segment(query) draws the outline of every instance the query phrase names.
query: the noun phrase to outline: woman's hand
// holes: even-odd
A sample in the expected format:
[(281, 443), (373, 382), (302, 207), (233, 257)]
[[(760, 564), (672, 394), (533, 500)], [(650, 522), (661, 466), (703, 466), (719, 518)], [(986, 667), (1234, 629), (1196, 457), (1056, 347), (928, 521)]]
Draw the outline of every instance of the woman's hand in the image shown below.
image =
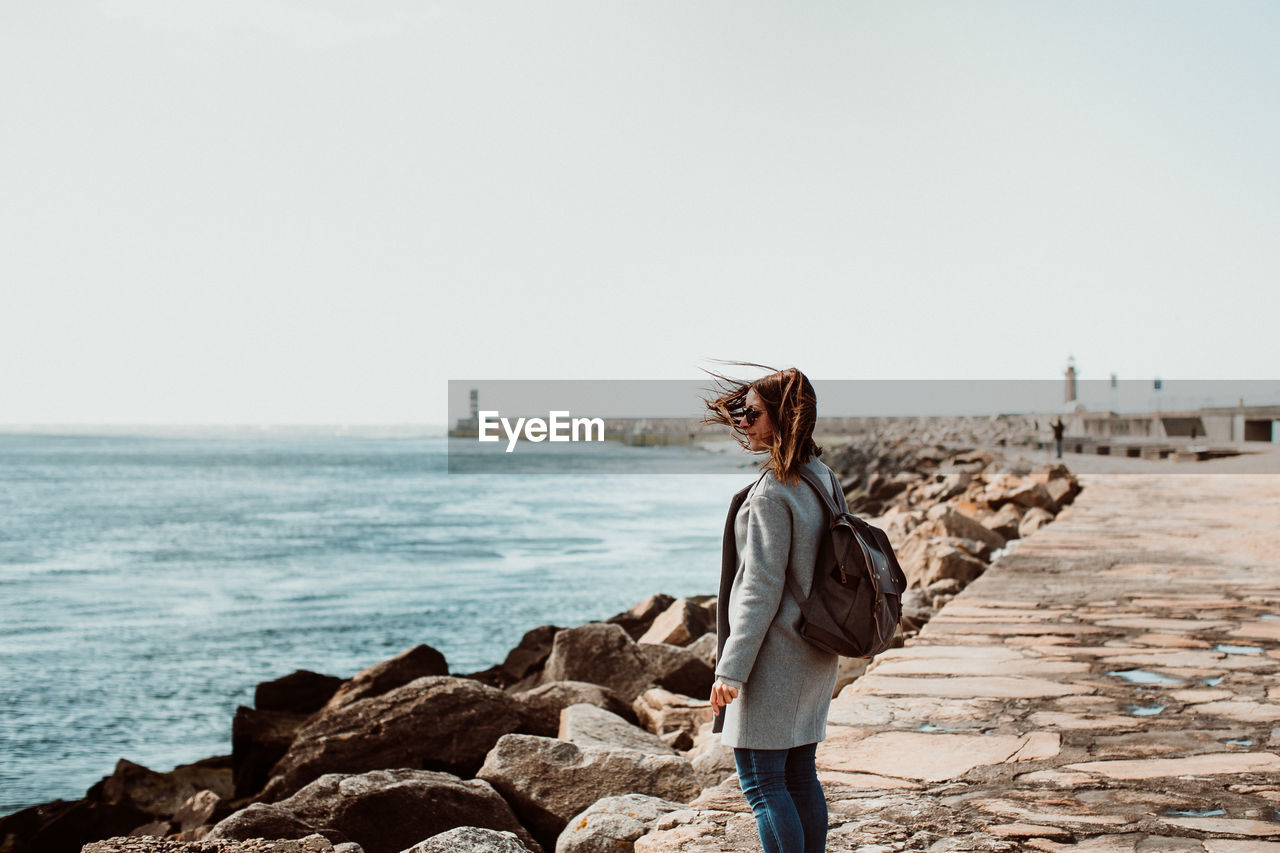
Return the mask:
[(710, 701), (715, 715), (720, 715), (720, 709), (730, 704), (739, 694), (739, 690), (718, 679), (712, 686)]

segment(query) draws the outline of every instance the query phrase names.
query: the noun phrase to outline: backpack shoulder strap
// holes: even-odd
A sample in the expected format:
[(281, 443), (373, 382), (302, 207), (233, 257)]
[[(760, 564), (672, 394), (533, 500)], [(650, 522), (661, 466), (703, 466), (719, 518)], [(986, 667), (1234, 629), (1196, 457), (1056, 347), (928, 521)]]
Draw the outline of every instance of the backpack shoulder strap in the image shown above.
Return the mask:
[[(818, 495), (827, 511), (829, 518), (833, 520), (843, 512), (847, 512), (848, 508), (843, 493), (835, 479), (834, 473), (830, 473), (829, 478), (833, 484), (832, 492), (828, 492), (816, 475), (805, 466), (798, 470), (802, 478)], [(803, 606), (807, 601), (793, 575), (788, 571), (786, 575), (786, 583), (796, 600)], [(839, 505), (833, 494), (839, 496)]]
[(845, 513), (849, 512), (847, 501), (844, 493), (834, 472), (828, 467), (829, 473), (834, 495), (838, 496), (839, 503), (842, 509)]
[(834, 474), (829, 477), (833, 484), (833, 492), (839, 496), (839, 505), (833, 494), (826, 489), (816, 475), (807, 468), (800, 468), (799, 472), (802, 478), (817, 494), (830, 515), (833, 519), (847, 510), (847, 504), (842, 491), (834, 480)]

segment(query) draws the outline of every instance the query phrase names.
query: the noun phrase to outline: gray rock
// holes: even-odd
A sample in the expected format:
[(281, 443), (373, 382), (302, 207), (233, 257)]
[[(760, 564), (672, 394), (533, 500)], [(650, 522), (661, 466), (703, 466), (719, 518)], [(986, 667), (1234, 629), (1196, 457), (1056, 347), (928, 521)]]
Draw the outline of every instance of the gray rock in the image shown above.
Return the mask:
[[(714, 670), (697, 654), (685, 648), (668, 644), (640, 643), (638, 648), (646, 663), (650, 682), (674, 692), (692, 696), (709, 696), (714, 677)], [(631, 697), (632, 702), (643, 689)]]
[(634, 711), (612, 690), (603, 686), (580, 681), (552, 681), (530, 690), (514, 694), (523, 720), (520, 733), (551, 737), (558, 733), (561, 712), (571, 705), (583, 703), (594, 705), (617, 715), (630, 722), (635, 721)]
[(555, 853), (631, 853), (634, 849), (633, 842), (648, 831), (660, 817), (685, 807), (683, 803), (637, 794), (601, 798), (584, 811), (572, 818), (557, 840)]
[(497, 742), (477, 776), (492, 784), (514, 808), (521, 820), (540, 841), (550, 848), (571, 818), (602, 797), (632, 793), (640, 793), (682, 802), (697, 796), (701, 789), (694, 777), (690, 764), (681, 757), (670, 755), (647, 755), (633, 750), (605, 747), (581, 747), (555, 739), (521, 735), (507, 735)]
[(422, 644), (409, 649), (389, 659), (368, 667), (343, 684), (328, 701), (325, 708), (331, 710), (343, 707), (359, 700), (381, 695), (423, 677), (448, 675), (448, 667), (444, 655), (428, 645)]
[(623, 701), (629, 703), (651, 683), (648, 660), (641, 651), (643, 647), (637, 644), (620, 625), (604, 623), (588, 623), (581, 626), (564, 630), (556, 634), (550, 655), (544, 667), (542, 678), (543, 683), (554, 681), (584, 681), (608, 687), (615, 691)]
[(373, 771), (362, 774), (326, 774), (288, 798), (268, 806), (256, 804), (217, 825), (210, 837), (241, 838), (264, 836), (256, 824), (244, 818), (231, 823), (246, 812), (268, 809), (324, 834), (333, 841), (355, 841), (369, 853), (395, 853), (442, 832), (461, 826), (473, 826), (515, 833), (530, 850), (541, 853), (541, 848), (520, 824), (510, 807), (489, 783), (474, 779), (463, 780), (449, 773), (418, 770), (398, 769)]
[(590, 704), (574, 704), (562, 710), (557, 738), (575, 744), (580, 747), (599, 746), (621, 747), (655, 755), (676, 754), (674, 750), (655, 735), (626, 721), (621, 717)]
[(403, 853), (529, 853), (529, 849), (514, 833), (468, 826), (455, 828), (436, 835), (408, 849)]
[(415, 680), (388, 693), (319, 712), (299, 730), (288, 752), (272, 770), (272, 778), (260, 796), (268, 802), (284, 798), (325, 773), (358, 773), (375, 769), (402, 768), (437, 769), (470, 776), (481, 764), (488, 749), (504, 734), (518, 730), (521, 720), (516, 700), (505, 692), (466, 678), (435, 676)]

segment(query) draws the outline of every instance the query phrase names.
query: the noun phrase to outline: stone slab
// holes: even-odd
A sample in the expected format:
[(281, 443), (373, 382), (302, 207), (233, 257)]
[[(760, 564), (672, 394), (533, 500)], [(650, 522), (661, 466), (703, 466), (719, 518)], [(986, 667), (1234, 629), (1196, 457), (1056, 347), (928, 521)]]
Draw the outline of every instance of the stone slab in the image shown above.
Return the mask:
[(1262, 773), (1280, 772), (1280, 757), (1272, 753), (1260, 752), (1213, 753), (1171, 758), (1161, 758), (1086, 762), (1066, 765), (1066, 769), (1080, 771), (1115, 779), (1135, 780), (1188, 775), (1205, 775), (1238, 774), (1247, 772)]
[(993, 676), (987, 677), (919, 678), (882, 676), (872, 673), (855, 683), (860, 689), (856, 692), (883, 695), (922, 695), (965, 698), (985, 697), (998, 698), (1043, 698), (1090, 692), (1090, 688), (1032, 677), (1015, 677)]
[(1160, 819), (1166, 823), (1184, 828), (1207, 833), (1251, 836), (1260, 837), (1273, 837), (1280, 836), (1280, 823), (1276, 822), (1241, 819), (1221, 818), (1181, 818), (1165, 817)]
[(826, 753), (820, 764), (825, 769), (934, 782), (953, 779), (978, 766), (1004, 763), (1026, 744), (1026, 738), (1011, 735), (940, 734), (916, 732), (884, 732), (863, 739), (840, 750)]

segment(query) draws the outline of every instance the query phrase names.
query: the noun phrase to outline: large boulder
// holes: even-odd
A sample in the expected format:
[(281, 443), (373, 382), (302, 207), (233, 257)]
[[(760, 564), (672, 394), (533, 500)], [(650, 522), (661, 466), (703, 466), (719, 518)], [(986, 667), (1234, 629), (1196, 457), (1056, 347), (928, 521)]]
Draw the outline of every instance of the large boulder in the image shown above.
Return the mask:
[(419, 678), (388, 693), (319, 712), (299, 730), (288, 752), (272, 770), (272, 778), (258, 798), (269, 802), (284, 798), (325, 773), (354, 773), (387, 768), (438, 769), (469, 777), (480, 766), (486, 753), (502, 735), (519, 730), (521, 718), (516, 700), (505, 692), (470, 679), (445, 676)]
[[(288, 798), (267, 806), (323, 833), (337, 833), (358, 844), (368, 853), (397, 853), (433, 836), (458, 826), (474, 826), (514, 833), (529, 849), (540, 853), (540, 847), (519, 823), (507, 802), (486, 782), (473, 779), (465, 780), (448, 773), (419, 770), (395, 769), (356, 774), (326, 774)], [(235, 814), (215, 827), (208, 837), (243, 838), (248, 826), (234, 824)]]
[(629, 853), (634, 849), (633, 842), (648, 831), (660, 817), (686, 807), (684, 803), (638, 794), (628, 794), (602, 798), (571, 819), (567, 827), (558, 837), (554, 853)]
[(649, 660), (641, 651), (653, 646), (637, 644), (621, 625), (606, 623), (588, 623), (581, 626), (564, 630), (556, 634), (550, 654), (543, 670), (542, 683), (554, 681), (586, 681), (611, 688), (626, 702), (630, 702), (650, 684)]
[(536, 674), (540, 671), (550, 653), (555, 634), (564, 629), (553, 625), (543, 625), (526, 632), (517, 646), (508, 653), (503, 663), (466, 676), (498, 688), (504, 689), (523, 681)]
[(609, 618), (606, 623), (621, 625), (631, 638), (636, 639), (643, 635), (648, 629), (654, 620), (676, 600), (672, 596), (665, 594), (655, 594), (638, 603), (628, 610)]
[(639, 643), (663, 643), (680, 646), (686, 646), (705, 633), (710, 628), (714, 628), (713, 615), (707, 609), (686, 598), (681, 598), (674, 602), (655, 619), (649, 628), (639, 639)]
[(455, 828), (436, 835), (415, 845), (403, 853), (529, 853), (529, 848), (513, 833), (468, 826)]
[(271, 681), (259, 683), (255, 689), (254, 708), (261, 710), (309, 714), (322, 708), (343, 684), (343, 679), (306, 670), (298, 670), (293, 673)]
[(649, 754), (676, 754), (672, 748), (652, 733), (636, 726), (619, 716), (590, 704), (578, 704), (567, 707), (562, 711), (557, 738), (583, 747), (592, 746), (608, 746), (632, 749)]
[(428, 645), (420, 644), (389, 659), (370, 666), (347, 681), (336, 691), (325, 706), (326, 710), (334, 710), (364, 699), (381, 695), (423, 677), (448, 675), (448, 666), (442, 653)]
[(617, 715), (630, 722), (635, 722), (635, 715), (629, 706), (612, 690), (604, 686), (578, 681), (552, 681), (530, 690), (514, 694), (523, 719), (520, 733), (551, 737), (555, 736), (559, 730), (561, 712), (569, 706), (582, 703), (591, 704)]
[(701, 791), (688, 762), (676, 755), (646, 755), (634, 750), (606, 747), (580, 747), (560, 740), (523, 735), (507, 735), (498, 741), (477, 775), (492, 784), (514, 808), (521, 820), (540, 841), (550, 848), (571, 818), (602, 797), (632, 793), (640, 793), (686, 803)]
[[(645, 661), (650, 683), (674, 692), (692, 696), (709, 695), (714, 679), (714, 668), (706, 663), (703, 657), (687, 648), (666, 644), (642, 643), (636, 645)], [(632, 701), (644, 688), (631, 695)]]
[(269, 779), (271, 769), (286, 753), (296, 734), (311, 714), (281, 710), (265, 710), (240, 706), (236, 711), (232, 725), (232, 762), (235, 797), (249, 797), (262, 789)]

